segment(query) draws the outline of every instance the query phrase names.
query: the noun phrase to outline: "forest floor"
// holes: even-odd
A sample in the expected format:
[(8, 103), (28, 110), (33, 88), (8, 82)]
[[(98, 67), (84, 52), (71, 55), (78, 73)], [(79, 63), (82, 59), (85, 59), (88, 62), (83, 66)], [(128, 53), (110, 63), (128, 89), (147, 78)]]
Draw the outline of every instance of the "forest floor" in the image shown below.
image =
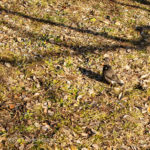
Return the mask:
[[(35, 149), (42, 150), (50, 149), (83, 150), (120, 149), (124, 150), (137, 149), (150, 149), (150, 39), (150, 1), (146, 0), (51, 0), (32, 0), (28, 1), (20, 0), (1, 0), (0, 3), (0, 102), (0, 149), (17, 149), (22, 150)], [(120, 79), (124, 81), (124, 86), (112, 86), (107, 84), (101, 80), (102, 70), (105, 56), (110, 58), (110, 64), (118, 75)]]

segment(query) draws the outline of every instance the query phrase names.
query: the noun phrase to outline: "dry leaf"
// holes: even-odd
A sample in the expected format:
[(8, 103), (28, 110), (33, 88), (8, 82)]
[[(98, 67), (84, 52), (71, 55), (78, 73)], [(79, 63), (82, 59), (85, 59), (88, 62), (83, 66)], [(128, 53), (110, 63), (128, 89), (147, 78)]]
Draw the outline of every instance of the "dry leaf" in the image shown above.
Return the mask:
[(16, 108), (15, 107), (15, 104), (9, 104), (9, 108), (12, 109)]
[(70, 146), (71, 150), (78, 150), (76, 146), (72, 145)]

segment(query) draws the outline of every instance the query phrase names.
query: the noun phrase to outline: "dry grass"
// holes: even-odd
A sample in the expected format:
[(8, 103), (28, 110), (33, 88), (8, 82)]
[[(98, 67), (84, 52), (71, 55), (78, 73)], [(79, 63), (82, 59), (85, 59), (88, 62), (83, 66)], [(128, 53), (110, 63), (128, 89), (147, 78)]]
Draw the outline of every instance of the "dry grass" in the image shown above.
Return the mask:
[[(74, 150), (79, 149), (83, 150), (90, 149), (150, 149), (150, 121), (149, 117), (150, 113), (150, 80), (149, 76), (150, 68), (150, 58), (148, 48), (150, 43), (149, 39), (149, 5), (150, 1), (132, 0), (119, 0), (113, 1), (107, 0), (81, 1), (53, 0), (49, 1), (43, 0), (20, 1), (12, 0), (4, 0), (0, 2), (0, 103), (0, 149), (69, 149)], [(110, 58), (110, 64), (120, 77), (126, 84), (121, 87), (112, 87), (99, 79), (102, 71), (103, 60), (106, 56)], [(137, 28), (143, 28), (146, 32), (146, 37), (141, 35)]]

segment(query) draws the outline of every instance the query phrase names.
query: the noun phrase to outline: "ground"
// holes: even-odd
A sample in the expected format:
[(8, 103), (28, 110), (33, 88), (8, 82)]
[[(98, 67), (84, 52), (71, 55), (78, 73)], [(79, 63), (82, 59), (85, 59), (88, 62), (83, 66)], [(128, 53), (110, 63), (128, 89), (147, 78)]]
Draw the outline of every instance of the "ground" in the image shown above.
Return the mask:
[[(0, 104), (0, 149), (17, 149), (22, 150), (33, 149), (55, 149), (78, 150), (128, 149), (150, 149), (150, 54), (149, 26), (150, 18), (150, 0), (81, 0), (31, 0), (27, 1), (21, 0), (1, 0), (0, 4)], [(112, 86), (104, 82), (101, 77), (105, 57), (110, 59), (109, 63), (117, 74), (120, 79), (124, 82), (124, 86)]]

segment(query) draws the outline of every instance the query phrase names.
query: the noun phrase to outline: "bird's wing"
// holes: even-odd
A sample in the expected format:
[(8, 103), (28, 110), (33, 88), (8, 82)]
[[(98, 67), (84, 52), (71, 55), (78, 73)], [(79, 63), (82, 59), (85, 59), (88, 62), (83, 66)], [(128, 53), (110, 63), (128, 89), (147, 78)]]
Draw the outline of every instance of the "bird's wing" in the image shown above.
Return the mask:
[(117, 82), (119, 81), (119, 79), (117, 75), (113, 72), (109, 73), (107, 73), (106, 76), (107, 79), (110, 80)]
[(119, 82), (119, 79), (117, 75), (115, 74), (113, 74), (112, 79), (113, 80), (117, 82)]
[(109, 71), (108, 70), (105, 74), (106, 77), (110, 79), (112, 79), (115, 75), (113, 70)]
[(112, 84), (117, 83), (121, 85), (123, 85), (123, 84), (116, 74), (115, 74), (113, 70), (110, 71), (112, 72), (106, 72), (105, 77), (106, 81)]

